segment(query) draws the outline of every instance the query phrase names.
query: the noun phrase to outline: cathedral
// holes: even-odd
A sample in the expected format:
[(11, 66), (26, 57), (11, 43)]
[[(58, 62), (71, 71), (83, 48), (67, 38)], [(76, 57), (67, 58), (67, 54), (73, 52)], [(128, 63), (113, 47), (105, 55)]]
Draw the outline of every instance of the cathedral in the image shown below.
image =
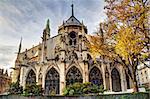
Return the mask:
[(86, 44), (87, 40), (89, 42), (88, 38), (90, 35), (88, 34), (88, 30), (85, 24), (77, 19), (74, 14), (74, 13), (73, 3), (71, 7), (72, 11), (71, 15), (68, 20), (64, 21), (58, 28), (58, 34), (52, 38), (51, 35), (49, 21), (48, 19), (47, 22), (45, 29), (43, 30), (42, 39), (41, 43), (29, 49), (24, 50), (26, 51), (21, 52), (21, 42), (20, 44), (18, 53), (17, 58), (15, 62), (15, 68), (13, 74), (12, 81), (14, 82), (19, 81), (21, 86), (23, 86), (24, 89), (26, 85), (27, 85), (35, 83), (42, 86), (46, 94), (50, 94), (53, 90), (56, 94), (62, 94), (62, 92), (63, 88), (67, 86), (76, 82), (84, 83), (85, 82), (90, 82), (99, 86), (103, 85), (105, 90), (106, 88), (108, 92), (113, 92), (126, 91), (131, 88), (131, 83), (129, 78), (125, 73), (123, 67), (116, 63), (108, 61), (108, 60), (97, 59), (97, 60), (96, 64), (93, 60), (91, 56), (92, 56)]

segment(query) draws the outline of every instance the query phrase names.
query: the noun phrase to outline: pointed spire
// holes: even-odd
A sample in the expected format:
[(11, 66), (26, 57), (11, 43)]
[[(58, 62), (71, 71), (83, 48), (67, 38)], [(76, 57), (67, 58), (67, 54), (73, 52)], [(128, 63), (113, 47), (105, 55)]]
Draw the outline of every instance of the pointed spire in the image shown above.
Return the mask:
[(22, 45), (22, 36), (20, 42), (19, 47), (18, 54), (20, 54)]
[(71, 6), (72, 8), (72, 16), (74, 16), (74, 10), (73, 6), (74, 8), (73, 2)]
[(50, 23), (48, 18), (46, 25), (46, 28), (45, 29), (49, 36), (50, 32), (49, 22)]
[(84, 28), (84, 24), (82, 19), (82, 33), (85, 33)]
[(17, 56), (16, 63), (20, 62), (19, 61), (19, 56), (21, 51), (22, 45), (22, 36), (21, 38), (18, 51)]
[(45, 41), (49, 39), (50, 37), (50, 29), (49, 24), (49, 20), (48, 18), (46, 25), (46, 27), (43, 31), (43, 35), (42, 40)]
[(49, 18), (47, 21), (46, 28), (49, 28)]

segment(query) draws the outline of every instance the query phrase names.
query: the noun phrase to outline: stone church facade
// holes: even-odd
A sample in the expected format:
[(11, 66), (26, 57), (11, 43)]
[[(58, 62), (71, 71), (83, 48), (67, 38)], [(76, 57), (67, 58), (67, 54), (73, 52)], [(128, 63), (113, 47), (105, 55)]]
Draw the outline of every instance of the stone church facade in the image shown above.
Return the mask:
[(73, 4), (72, 7), (72, 13), (71, 17), (60, 26), (59, 27), (58, 31), (58, 35), (54, 36), (55, 37), (50, 37), (50, 33), (49, 20), (47, 22), (45, 29), (43, 30), (42, 43), (39, 43), (38, 45), (26, 50), (25, 51), (20, 53), (21, 47), (21, 43), (20, 45), (18, 55), (15, 63), (15, 67), (12, 80), (16, 82), (18, 78), (20, 82), (24, 89), (27, 84), (37, 83), (38, 85), (42, 85), (43, 88), (46, 94), (48, 94), (53, 91), (57, 94), (62, 94), (62, 89), (66, 86), (72, 84), (76, 82), (84, 83), (85, 82), (91, 82), (99, 86), (104, 84), (104, 88), (108, 90), (109, 91), (125, 91), (129, 88), (131, 87), (130, 81), (129, 77), (127, 77), (123, 69), (119, 64), (107, 61), (103, 61), (102, 59), (98, 59), (97, 63), (94, 63), (94, 62), (91, 56), (92, 56), (88, 49), (86, 45), (86, 43), (88, 40), (88, 31), (87, 27), (74, 16), (73, 8)]

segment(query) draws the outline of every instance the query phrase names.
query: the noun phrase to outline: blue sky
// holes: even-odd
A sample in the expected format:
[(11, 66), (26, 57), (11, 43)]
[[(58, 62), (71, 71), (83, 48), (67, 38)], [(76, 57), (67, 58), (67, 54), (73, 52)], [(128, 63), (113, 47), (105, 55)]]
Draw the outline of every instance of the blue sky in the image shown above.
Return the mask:
[[(37, 45), (41, 40), (42, 32), (45, 26), (47, 18), (48, 19), (50, 19), (51, 36), (53, 36), (57, 35), (57, 31), (58, 27), (62, 24), (63, 20), (67, 20), (71, 15), (71, 6), (72, 0), (0, 0), (0, 67), (9, 68), (9, 67), (14, 65), (14, 61), (16, 57), (16, 53), (18, 49), (19, 43), (21, 36), (23, 39), (22, 46), (24, 51), (25, 48), (30, 48), (34, 45)], [(103, 21), (105, 19), (104, 6), (105, 5), (104, 0), (74, 0), (74, 7), (75, 17), (81, 21), (83, 20), (85, 25), (88, 27), (88, 33), (91, 34), (95, 31), (98, 26), (99, 22)]]

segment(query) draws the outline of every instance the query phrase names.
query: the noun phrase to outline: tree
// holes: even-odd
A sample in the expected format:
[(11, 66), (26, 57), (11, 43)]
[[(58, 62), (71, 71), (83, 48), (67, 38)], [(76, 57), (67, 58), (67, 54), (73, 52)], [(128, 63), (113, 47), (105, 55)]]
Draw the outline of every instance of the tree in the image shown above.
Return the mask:
[(106, 0), (107, 4), (105, 8), (106, 10), (107, 17), (107, 21), (103, 23), (100, 24), (100, 30), (97, 34), (99, 35), (93, 36), (89, 37), (90, 42), (88, 42), (88, 46), (90, 50), (93, 55), (93, 57), (101, 56), (105, 59), (109, 59), (111, 61), (119, 63), (122, 65), (126, 73), (130, 78), (132, 82), (133, 86), (135, 92), (138, 92), (138, 88), (136, 78), (136, 73), (137, 67), (141, 61), (143, 64), (146, 58), (147, 60), (150, 56), (150, 53), (149, 48), (150, 50), (150, 46), (149, 17), (150, 19), (149, 13), (150, 5), (150, 1), (146, 0)]

